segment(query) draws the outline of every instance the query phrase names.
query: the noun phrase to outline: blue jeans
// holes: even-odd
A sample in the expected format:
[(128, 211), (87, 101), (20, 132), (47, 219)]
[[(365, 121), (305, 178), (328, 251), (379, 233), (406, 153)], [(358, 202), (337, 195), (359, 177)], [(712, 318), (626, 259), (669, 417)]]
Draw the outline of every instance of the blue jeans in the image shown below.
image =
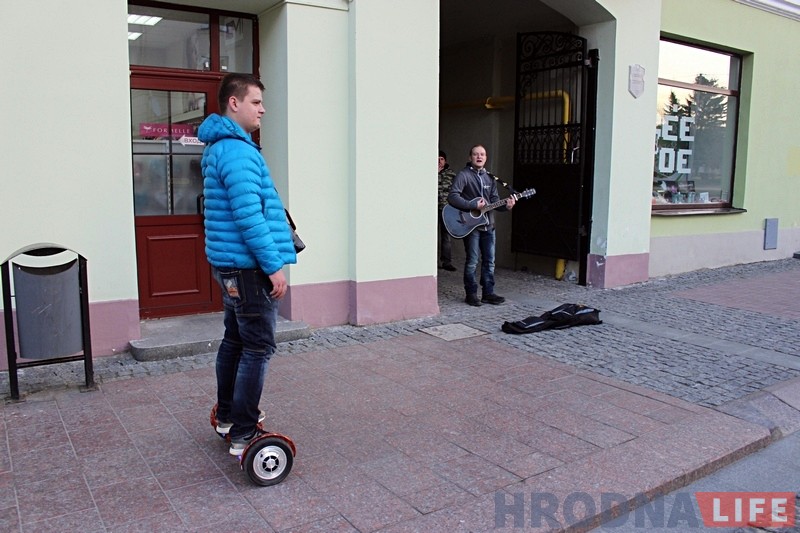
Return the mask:
[(480, 255), (481, 265), (480, 283), (483, 295), (494, 294), (495, 244), (495, 229), (489, 229), (482, 231), (476, 229), (463, 239), (466, 256), (463, 279), (466, 295), (477, 294), (476, 271)]
[(234, 423), (229, 433), (231, 440), (246, 438), (254, 433), (258, 420), (260, 399), (269, 361), (276, 348), (274, 334), (279, 304), (268, 295), (273, 287), (267, 275), (259, 269), (217, 269), (212, 267), (212, 273), (222, 288), (225, 332), (216, 359), (217, 393), (218, 400), (217, 420)]

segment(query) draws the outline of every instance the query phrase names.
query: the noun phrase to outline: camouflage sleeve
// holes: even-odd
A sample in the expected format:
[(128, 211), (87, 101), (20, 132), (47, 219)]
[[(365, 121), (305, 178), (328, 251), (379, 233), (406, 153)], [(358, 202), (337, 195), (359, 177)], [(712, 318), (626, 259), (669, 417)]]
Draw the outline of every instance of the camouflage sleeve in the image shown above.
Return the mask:
[(453, 180), (455, 176), (455, 172), (447, 168), (438, 174), (438, 197), (439, 209), (441, 209), (448, 203), (447, 198), (451, 189)]

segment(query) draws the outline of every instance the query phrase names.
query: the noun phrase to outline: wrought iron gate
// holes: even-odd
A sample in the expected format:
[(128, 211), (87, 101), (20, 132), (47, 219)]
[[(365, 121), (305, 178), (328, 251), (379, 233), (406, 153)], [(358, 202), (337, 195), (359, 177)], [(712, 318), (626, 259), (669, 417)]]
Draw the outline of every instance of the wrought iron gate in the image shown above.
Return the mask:
[(514, 187), (520, 190), (531, 187), (538, 191), (531, 201), (519, 203), (512, 212), (512, 251), (533, 254), (580, 262), (579, 283), (586, 284), (586, 264), (590, 238), (594, 157), (594, 130), (596, 110), (597, 50), (587, 53), (586, 40), (576, 35), (556, 32), (536, 32), (517, 35), (517, 72), (514, 161)]

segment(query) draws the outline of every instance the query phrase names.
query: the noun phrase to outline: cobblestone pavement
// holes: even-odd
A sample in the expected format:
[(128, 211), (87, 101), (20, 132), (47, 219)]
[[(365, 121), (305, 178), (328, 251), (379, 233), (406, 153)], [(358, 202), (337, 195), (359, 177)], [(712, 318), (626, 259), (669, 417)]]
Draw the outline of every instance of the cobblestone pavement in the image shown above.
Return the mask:
[[(507, 297), (507, 303), (499, 306), (485, 305), (477, 308), (464, 305), (460, 272), (439, 271), (439, 316), (362, 327), (342, 326), (316, 329), (310, 338), (280, 344), (279, 356), (353, 345), (417, 333), (421, 328), (449, 324), (462, 324), (485, 332), (494, 340), (590, 371), (667, 394), (703, 406), (715, 407), (800, 375), (800, 260), (788, 259), (683, 273), (617, 289), (596, 289), (525, 272), (497, 269), (497, 292)], [(499, 330), (502, 323), (542, 313), (562, 303), (581, 303), (601, 310), (602, 325), (511, 336)], [(100, 383), (111, 380), (162, 374), (212, 366), (214, 353), (161, 361), (140, 362), (125, 353), (94, 360), (95, 379)], [(83, 382), (82, 362), (21, 369), (19, 374), (28, 392)], [(0, 373), (0, 387), (8, 391), (8, 374)], [(775, 282), (764, 284), (766, 277)]]

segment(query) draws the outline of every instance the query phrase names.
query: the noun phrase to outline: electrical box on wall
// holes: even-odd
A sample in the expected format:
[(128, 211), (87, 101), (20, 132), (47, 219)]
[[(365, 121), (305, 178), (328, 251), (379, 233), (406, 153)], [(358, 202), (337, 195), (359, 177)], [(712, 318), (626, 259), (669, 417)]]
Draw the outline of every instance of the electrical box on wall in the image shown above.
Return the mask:
[(770, 219), (765, 219), (764, 251), (765, 250), (777, 249), (778, 233), (778, 218), (772, 218)]

